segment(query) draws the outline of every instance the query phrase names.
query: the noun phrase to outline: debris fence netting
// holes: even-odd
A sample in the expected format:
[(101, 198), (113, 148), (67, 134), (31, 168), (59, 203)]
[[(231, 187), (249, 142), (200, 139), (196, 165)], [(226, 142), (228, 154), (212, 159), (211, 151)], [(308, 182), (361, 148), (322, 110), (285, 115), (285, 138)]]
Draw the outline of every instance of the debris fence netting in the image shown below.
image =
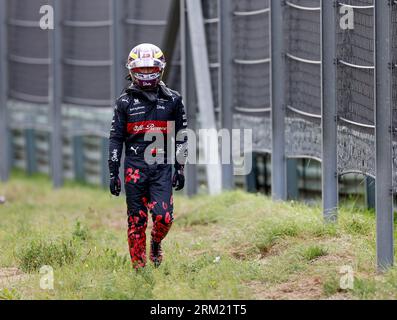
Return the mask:
[(354, 29), (343, 30), (339, 24), (341, 15), (337, 15), (337, 53), (338, 64), (337, 75), (338, 126), (338, 169), (341, 174), (351, 172), (358, 172), (375, 177), (375, 166), (374, 97), (374, 11), (372, 0), (349, 0), (342, 3), (354, 6)]
[(242, 128), (253, 129), (253, 148), (257, 151), (262, 151), (271, 152), (272, 138), (271, 140), (270, 95), (270, 5), (268, 0), (259, 0), (239, 1), (235, 0), (233, 8), (233, 54), (234, 64), (233, 68), (234, 78), (233, 90), (234, 112), (234, 124), (236, 128)]
[(321, 159), (321, 40), (320, 35), (321, 29), (320, 20), (321, 16), (320, 5), (320, 0), (292, 0), (286, 2), (284, 9), (285, 60), (286, 62), (286, 117), (285, 121), (286, 127), (286, 155), (289, 157), (305, 157)]
[(112, 86), (111, 81), (112, 64), (111, 49), (111, 32), (112, 20), (108, 0), (85, 0), (81, 1), (69, 0), (61, 0), (63, 17), (62, 15), (63, 27), (62, 31), (63, 47), (63, 102), (72, 104), (94, 106), (103, 106), (107, 107), (113, 103), (111, 97), (111, 90)]
[(38, 8), (48, 3), (44, 0), (8, 0), (7, 5), (8, 49), (8, 73), (9, 89), (8, 94), (10, 98), (35, 103), (48, 103), (49, 69), (50, 61), (49, 57), (48, 34), (39, 28), (39, 23), (41, 16)]
[(219, 93), (220, 62), (219, 43), (219, 2), (212, 0), (202, 0), (203, 17), (204, 21), (205, 32), (207, 43), (208, 55), (212, 88), (214, 106), (216, 113), (218, 123), (220, 126), (219, 110), (220, 112)]

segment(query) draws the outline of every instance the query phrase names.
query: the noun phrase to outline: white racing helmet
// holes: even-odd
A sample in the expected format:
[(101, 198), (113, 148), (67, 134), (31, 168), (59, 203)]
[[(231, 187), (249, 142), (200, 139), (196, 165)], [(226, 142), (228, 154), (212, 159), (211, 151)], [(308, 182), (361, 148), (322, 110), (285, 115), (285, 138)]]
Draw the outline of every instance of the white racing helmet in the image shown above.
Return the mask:
[(145, 43), (137, 46), (132, 49), (129, 55), (128, 60), (126, 66), (129, 71), (131, 78), (132, 82), (139, 87), (143, 89), (150, 89), (155, 88), (159, 84), (162, 79), (163, 73), (166, 66), (165, 58), (163, 53), (160, 48), (152, 44)]

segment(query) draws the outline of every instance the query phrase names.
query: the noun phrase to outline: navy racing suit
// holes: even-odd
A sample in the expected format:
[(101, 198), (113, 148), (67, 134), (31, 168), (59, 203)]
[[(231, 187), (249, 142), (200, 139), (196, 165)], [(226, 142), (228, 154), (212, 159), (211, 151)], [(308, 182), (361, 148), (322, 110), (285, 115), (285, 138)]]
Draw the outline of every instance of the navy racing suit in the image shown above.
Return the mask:
[[(148, 211), (152, 214), (153, 227), (151, 233), (151, 246), (160, 244), (167, 234), (173, 222), (172, 169), (173, 158), (175, 158), (175, 170), (182, 170), (187, 156), (187, 119), (182, 99), (179, 93), (168, 88), (161, 81), (156, 90), (150, 91), (142, 90), (132, 84), (117, 100), (114, 113), (109, 142), (109, 169), (111, 178), (118, 177), (121, 155), (125, 144), (124, 180), (127, 204), (128, 224), (128, 240), (131, 259), (135, 268), (145, 267), (146, 261), (146, 230), (148, 219)], [(175, 145), (170, 152), (171, 145), (168, 140), (171, 133), (175, 140)], [(155, 259), (155, 254), (151, 251), (151, 261)], [(144, 135), (147, 134), (155, 136), (149, 139)], [(158, 139), (162, 144), (156, 144)]]

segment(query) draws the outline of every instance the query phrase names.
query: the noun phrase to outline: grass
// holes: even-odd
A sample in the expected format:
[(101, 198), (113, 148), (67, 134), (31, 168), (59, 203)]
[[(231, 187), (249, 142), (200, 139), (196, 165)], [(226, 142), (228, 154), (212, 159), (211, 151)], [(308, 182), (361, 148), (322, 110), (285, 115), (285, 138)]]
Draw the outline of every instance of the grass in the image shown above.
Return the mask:
[(302, 256), (308, 261), (314, 261), (317, 259), (328, 255), (328, 250), (325, 248), (321, 246), (316, 245), (312, 245), (304, 249)]
[(16, 252), (16, 256), (19, 268), (25, 272), (30, 272), (39, 271), (42, 266), (49, 265), (57, 267), (61, 267), (64, 265), (68, 265), (72, 264), (77, 255), (75, 246), (71, 240), (47, 241), (39, 239), (41, 240), (33, 240), (29, 243), (25, 244), (20, 250)]
[[(295, 202), (275, 203), (263, 196), (234, 191), (213, 198), (203, 195), (190, 199), (179, 196), (175, 199), (175, 223), (164, 244), (165, 260), (158, 270), (149, 265), (138, 273), (132, 270), (128, 254), (126, 234), (127, 219), (124, 198), (111, 198), (106, 190), (69, 183), (61, 190), (53, 191), (47, 178), (42, 176), (26, 177), (21, 173), (14, 173), (9, 184), (0, 184), (0, 193), (6, 196), (8, 202), (0, 207), (0, 299), (397, 299), (397, 267), (384, 274), (376, 274), (375, 257), (375, 219), (373, 213), (351, 206), (341, 207), (338, 224), (323, 224), (320, 206), (308, 206)], [(54, 290), (40, 290), (40, 267), (50, 265), (54, 271)], [(350, 289), (340, 289), (343, 266), (349, 266), (353, 271), (354, 286)]]

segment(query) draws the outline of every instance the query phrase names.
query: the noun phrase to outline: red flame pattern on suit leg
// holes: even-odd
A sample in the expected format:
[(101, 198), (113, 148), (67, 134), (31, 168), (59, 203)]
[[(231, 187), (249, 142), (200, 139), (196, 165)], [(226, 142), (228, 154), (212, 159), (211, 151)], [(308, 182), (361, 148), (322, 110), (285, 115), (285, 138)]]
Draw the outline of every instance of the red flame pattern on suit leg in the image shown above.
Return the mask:
[[(172, 212), (167, 211), (161, 215), (153, 215), (153, 226), (151, 234), (150, 258), (150, 260), (154, 263), (155, 267), (159, 267), (163, 259), (163, 252), (161, 246), (161, 241), (166, 237), (172, 226), (173, 220)], [(163, 202), (163, 209), (168, 207), (168, 205), (164, 205), (165, 203)]]
[(147, 217), (147, 213), (141, 210), (138, 215), (129, 215), (128, 222), (128, 242), (130, 255), (132, 264), (135, 269), (145, 267), (146, 263), (146, 239)]
[(167, 224), (163, 224), (161, 221), (162, 218), (161, 217), (157, 217), (157, 218), (161, 218), (155, 220), (151, 234), (152, 237), (155, 242), (160, 243), (166, 236), (171, 228), (172, 224), (172, 222), (170, 222)]
[(171, 228), (173, 221), (172, 176), (172, 166), (167, 164), (165, 165), (155, 165), (149, 166), (136, 159), (128, 159), (127, 157), (125, 167), (135, 169), (127, 169), (125, 177), (126, 179), (125, 188), (129, 217), (128, 240), (131, 258), (134, 267), (138, 269), (146, 265), (146, 236), (145, 232), (147, 225), (149, 212), (152, 214), (153, 226), (151, 234), (150, 259), (157, 268), (163, 259), (163, 253), (161, 249), (161, 242), (167, 235)]

